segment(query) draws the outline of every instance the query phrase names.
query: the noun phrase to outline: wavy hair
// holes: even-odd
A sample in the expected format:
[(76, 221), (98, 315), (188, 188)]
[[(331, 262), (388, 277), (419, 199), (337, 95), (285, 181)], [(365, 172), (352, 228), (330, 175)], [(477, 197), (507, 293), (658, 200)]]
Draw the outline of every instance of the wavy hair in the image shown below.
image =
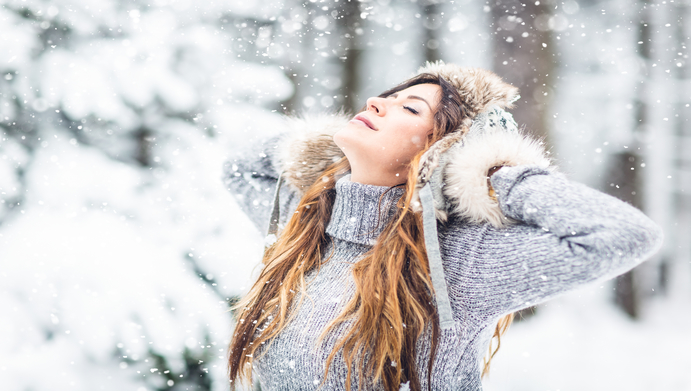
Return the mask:
[[(320, 337), (320, 341), (339, 325), (348, 325), (345, 334), (330, 353), (325, 366), (324, 382), (337, 353), (341, 351), (347, 367), (346, 388), (351, 391), (353, 368), (358, 367), (359, 389), (365, 385), (365, 378), (372, 379), (373, 384), (380, 383), (386, 391), (397, 391), (401, 383), (409, 382), (410, 390), (421, 391), (421, 383), (415, 360), (417, 340), (428, 332), (432, 343), (429, 365), (426, 376), (431, 390), (431, 376), (439, 333), (439, 322), (433, 297), (434, 293), (424, 241), (422, 217), (411, 209), (421, 155), (435, 142), (458, 128), (467, 114), (458, 92), (444, 78), (429, 74), (420, 74), (381, 94), (382, 98), (417, 84), (435, 84), (441, 87), (441, 98), (434, 115), (433, 131), (426, 141), (425, 147), (410, 162), (407, 182), (403, 184), (404, 194), (397, 202), (395, 215), (384, 228), (376, 243), (352, 268), (356, 292), (339, 316), (328, 325)], [(306, 285), (305, 275), (328, 261), (329, 238), (325, 231), (329, 223), (336, 194), (335, 187), (337, 179), (351, 169), (345, 157), (329, 167), (304, 194), (296, 210), (275, 243), (265, 250), (263, 261), (264, 267), (248, 294), (236, 305), (237, 323), (229, 348), (228, 370), (231, 384), (241, 380), (251, 381), (254, 354), (261, 354), (259, 348), (269, 349), (272, 340), (291, 320), (305, 297)], [(494, 336), (498, 339), (511, 321), (507, 316), (497, 326)], [(490, 352), (483, 369), (483, 375), (488, 371), (489, 363), (494, 353), (490, 344)]]

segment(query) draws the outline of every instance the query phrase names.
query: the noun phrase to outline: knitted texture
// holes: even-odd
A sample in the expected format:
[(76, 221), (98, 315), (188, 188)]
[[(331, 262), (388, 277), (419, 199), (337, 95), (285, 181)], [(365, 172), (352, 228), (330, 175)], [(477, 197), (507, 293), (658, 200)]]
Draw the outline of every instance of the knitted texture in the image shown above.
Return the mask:
[[(480, 365), (497, 321), (503, 315), (537, 304), (588, 282), (611, 278), (632, 268), (659, 248), (662, 235), (659, 228), (638, 210), (614, 198), (534, 166), (504, 167), (491, 177), (502, 212), (517, 223), (501, 229), (487, 224), (470, 223), (453, 216), (445, 223), (438, 225), (440, 246), (454, 323), (453, 328), (442, 331), (432, 374), (432, 390), (481, 390)], [(345, 176), (336, 185), (337, 196), (327, 233), (332, 240), (324, 255), (332, 255), (327, 263), (307, 276), (308, 285), (304, 300), (293, 321), (255, 356), (254, 366), (263, 390), (317, 390), (322, 382), (326, 358), (349, 325), (343, 324), (319, 343), (318, 337), (330, 321), (336, 318), (355, 291), (351, 268), (370, 247), (392, 214), (402, 190), (392, 189), (381, 198), (388, 188), (351, 183)], [(226, 167), (226, 186), (234, 193), (240, 195), (239, 203), (258, 227), (264, 227), (277, 175), (269, 162), (275, 143), (270, 142), (262, 153), (253, 152), (230, 161)], [(333, 362), (322, 390), (344, 390), (346, 376), (345, 364), (339, 353)], [(427, 374), (431, 343), (429, 334), (418, 340), (416, 363), (420, 374)], [(283, 198), (283, 220), (293, 212), (297, 200), (288, 193)], [(379, 389), (369, 379), (365, 379), (366, 389)], [(423, 389), (427, 389), (427, 376), (419, 376)], [(353, 384), (357, 385), (357, 368), (354, 368)]]

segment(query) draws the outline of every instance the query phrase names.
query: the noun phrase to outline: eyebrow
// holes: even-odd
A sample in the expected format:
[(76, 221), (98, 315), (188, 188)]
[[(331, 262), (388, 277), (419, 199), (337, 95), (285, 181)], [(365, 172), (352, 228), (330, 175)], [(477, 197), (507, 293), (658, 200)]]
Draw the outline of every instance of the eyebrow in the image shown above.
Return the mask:
[[(408, 98), (406, 99), (411, 99), (423, 101), (425, 103), (426, 103), (430, 110), (431, 111), (433, 111), (431, 107), (431, 106), (427, 100), (419, 96), (414, 95), (410, 95), (406, 97)], [(387, 97), (391, 97), (395, 98), (398, 97), (398, 93), (395, 93), (390, 95)]]

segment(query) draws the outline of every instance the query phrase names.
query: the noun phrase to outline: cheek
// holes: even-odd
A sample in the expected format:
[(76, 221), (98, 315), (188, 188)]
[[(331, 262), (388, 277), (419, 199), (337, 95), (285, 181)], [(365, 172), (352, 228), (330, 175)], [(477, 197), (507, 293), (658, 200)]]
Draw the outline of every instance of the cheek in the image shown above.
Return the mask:
[(386, 144), (386, 149), (382, 153), (382, 158), (388, 159), (391, 164), (400, 164), (404, 165), (409, 163), (416, 154), (424, 148), (425, 142), (424, 134), (414, 133), (408, 133), (410, 134), (401, 135), (391, 142)]
[(430, 130), (423, 130), (419, 127), (413, 127), (408, 129), (408, 130), (402, 138), (400, 143), (411, 155), (415, 155), (418, 152), (424, 148), (427, 139), (432, 131)]
[(422, 134), (415, 134), (411, 136), (410, 141), (412, 145), (416, 148), (422, 149), (424, 147), (425, 141), (426, 136)]

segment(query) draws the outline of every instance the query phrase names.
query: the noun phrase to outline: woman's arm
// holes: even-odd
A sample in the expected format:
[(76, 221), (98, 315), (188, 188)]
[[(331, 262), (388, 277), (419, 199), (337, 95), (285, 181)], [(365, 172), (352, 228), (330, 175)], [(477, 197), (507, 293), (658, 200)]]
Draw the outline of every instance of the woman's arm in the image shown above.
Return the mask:
[[(266, 233), (273, 204), (273, 198), (279, 174), (276, 167), (276, 156), (281, 140), (285, 137), (275, 136), (252, 145), (236, 154), (231, 156), (224, 166), (224, 182), (229, 191), (233, 194), (238, 204), (262, 234)], [(280, 193), (281, 209), (281, 215), (285, 216), (290, 206), (295, 202), (296, 194), (287, 186), (283, 186)]]
[(280, 171), (285, 181), (281, 188), (279, 225), (285, 223), (296, 207), (302, 194), (314, 183), (324, 170), (342, 157), (343, 153), (333, 142), (333, 134), (345, 126), (350, 118), (342, 114), (321, 114), (296, 118), (286, 118), (284, 131), (279, 135), (255, 144), (230, 158), (224, 166), (224, 181), (227, 187), (235, 196), (238, 203), (262, 233), (267, 231), (270, 215), (273, 205), (273, 198)]
[(632, 268), (654, 253), (661, 245), (662, 233), (659, 227), (637, 209), (619, 200), (580, 184), (569, 182), (562, 176), (537, 167), (519, 166), (500, 168), (491, 179), (502, 213), (519, 222), (503, 229), (497, 229), (488, 224), (469, 224), (454, 220), (440, 230), (442, 252), (452, 306), (456, 314), (495, 317), (537, 304), (558, 294), (595, 280), (611, 278)]

